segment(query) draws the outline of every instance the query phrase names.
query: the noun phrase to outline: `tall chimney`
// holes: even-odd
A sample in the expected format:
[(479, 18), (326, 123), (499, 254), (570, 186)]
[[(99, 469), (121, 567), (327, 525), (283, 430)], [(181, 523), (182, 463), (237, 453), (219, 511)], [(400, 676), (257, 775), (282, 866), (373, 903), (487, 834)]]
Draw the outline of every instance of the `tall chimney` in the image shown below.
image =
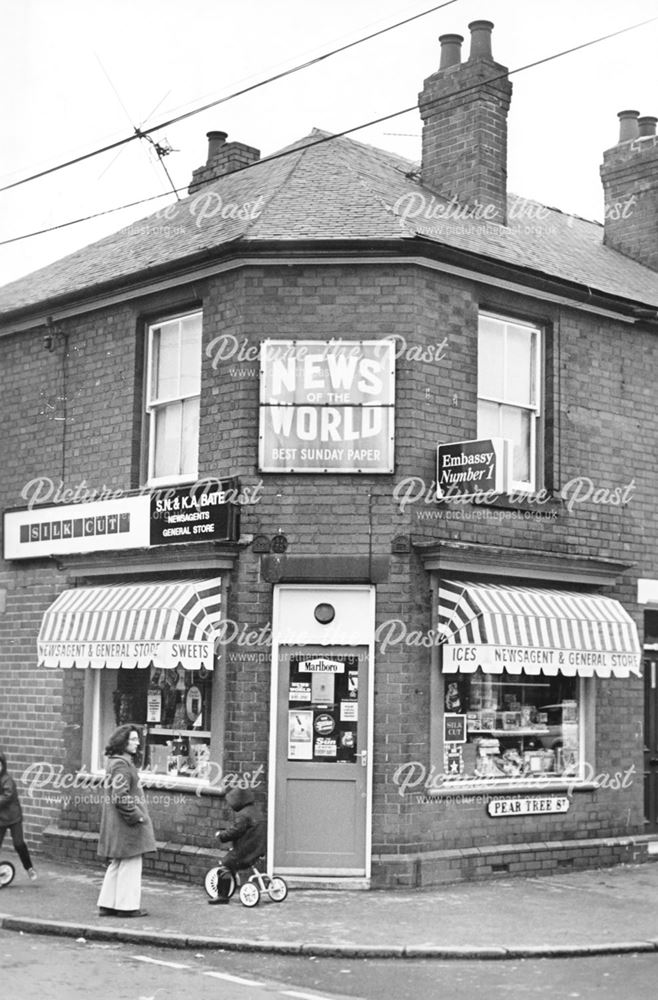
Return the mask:
[(205, 165), (193, 171), (192, 180), (188, 188), (188, 194), (192, 194), (223, 176), (227, 174), (256, 162), (260, 159), (260, 150), (237, 142), (227, 142), (227, 133), (222, 131), (212, 131), (207, 133), (208, 145), (208, 152), (207, 161)]
[(618, 114), (620, 125), (620, 133), (617, 145), (604, 152), (600, 172), (604, 190), (605, 207), (604, 218), (604, 244), (653, 269), (658, 271), (658, 138), (656, 134), (657, 117), (651, 116), (640, 116), (638, 111), (623, 111)]
[(492, 21), (477, 20), (469, 24), (471, 44), (468, 61), (461, 63), (461, 43), (464, 39), (459, 35), (440, 36), (441, 56), (439, 70), (425, 81), (418, 101), (423, 122), (421, 180), (424, 185), (444, 197), (455, 197), (460, 203), (475, 209), (479, 206), (487, 209), (486, 220), (505, 224), (507, 213), (507, 118), (512, 90), (507, 68), (493, 61), (491, 49)]

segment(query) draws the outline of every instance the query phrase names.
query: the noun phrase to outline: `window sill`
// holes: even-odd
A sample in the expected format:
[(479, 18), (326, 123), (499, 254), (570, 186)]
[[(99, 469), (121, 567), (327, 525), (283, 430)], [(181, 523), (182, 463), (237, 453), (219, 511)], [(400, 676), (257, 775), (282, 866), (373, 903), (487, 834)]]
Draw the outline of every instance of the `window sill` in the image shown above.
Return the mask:
[(154, 490), (165, 490), (168, 488), (178, 488), (187, 485), (195, 485), (198, 481), (198, 475), (186, 474), (177, 476), (173, 474), (170, 476), (148, 479), (143, 486), (143, 491)]
[[(217, 786), (211, 783), (209, 779), (189, 778), (148, 771), (139, 771), (140, 783), (144, 789), (167, 791), (187, 791), (193, 794), (223, 797), (230, 788), (230, 784)], [(106, 773), (103, 769), (91, 772), (80, 771), (76, 777), (83, 783), (88, 783), (92, 786), (102, 788)], [(74, 782), (73, 787), (77, 787)]]
[(187, 777), (149, 772), (140, 772), (140, 780), (144, 789), (164, 790), (182, 792), (187, 791), (196, 795), (224, 796), (230, 787), (213, 786), (208, 779)]
[(543, 776), (538, 778), (498, 779), (480, 779), (448, 780), (438, 788), (431, 788), (422, 793), (428, 798), (445, 798), (464, 795), (499, 795), (560, 792), (565, 790), (569, 792), (583, 792), (594, 791), (601, 787), (599, 783), (578, 778), (557, 776), (553, 777)]
[(560, 511), (564, 505), (562, 499), (557, 495), (544, 490), (541, 490), (525, 494), (513, 491), (509, 494), (503, 493), (496, 495), (488, 505), (496, 508), (525, 511), (534, 511), (552, 516), (553, 512)]
[(491, 491), (482, 491), (481, 495), (471, 499), (462, 499), (458, 497), (438, 500), (439, 506), (452, 509), (454, 505), (464, 509), (483, 508), (527, 512), (532, 512), (537, 516), (544, 516), (553, 518), (564, 508), (564, 501), (556, 494), (550, 493), (546, 490), (540, 490), (530, 493), (525, 493), (514, 491), (507, 493), (495, 493)]

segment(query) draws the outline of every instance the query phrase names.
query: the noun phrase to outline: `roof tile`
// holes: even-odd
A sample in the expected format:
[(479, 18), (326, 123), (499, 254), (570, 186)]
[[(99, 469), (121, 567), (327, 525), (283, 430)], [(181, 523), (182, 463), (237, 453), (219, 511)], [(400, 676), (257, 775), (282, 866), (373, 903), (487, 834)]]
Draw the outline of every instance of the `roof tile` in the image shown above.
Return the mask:
[(658, 307), (658, 273), (603, 245), (603, 226), (528, 200), (508, 196), (508, 226), (463, 217), (465, 208), (419, 184), (416, 163), (356, 141), (316, 130), (276, 155), (220, 179), (195, 194), (16, 281), (0, 288), (0, 314), (31, 307), (71, 294), (90, 296), (108, 282), (128, 281), (153, 268), (182, 263), (188, 257), (243, 240), (255, 246), (261, 241), (392, 240), (419, 236), (442, 245), (588, 287), (600, 292)]

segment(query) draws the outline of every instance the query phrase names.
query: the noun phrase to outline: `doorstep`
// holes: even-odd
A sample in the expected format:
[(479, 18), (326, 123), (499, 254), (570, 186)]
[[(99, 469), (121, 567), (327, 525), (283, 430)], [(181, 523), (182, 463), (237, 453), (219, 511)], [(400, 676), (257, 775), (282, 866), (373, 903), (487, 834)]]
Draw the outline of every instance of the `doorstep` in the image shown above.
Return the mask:
[(297, 876), (281, 872), (290, 889), (309, 889), (345, 891), (362, 891), (371, 889), (370, 878), (360, 877), (303, 876)]

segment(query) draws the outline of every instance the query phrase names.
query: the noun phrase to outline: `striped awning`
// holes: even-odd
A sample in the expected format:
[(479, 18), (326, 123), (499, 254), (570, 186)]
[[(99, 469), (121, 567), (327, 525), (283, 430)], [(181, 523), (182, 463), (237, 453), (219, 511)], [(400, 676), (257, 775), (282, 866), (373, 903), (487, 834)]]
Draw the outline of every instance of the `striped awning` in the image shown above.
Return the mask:
[(625, 678), (632, 674), (640, 676), (641, 648), (634, 622), (618, 601), (603, 596), (556, 590), (527, 588), (469, 581), (441, 580), (439, 586), (438, 631), (442, 649), (444, 673), (472, 673), (481, 668), (486, 673), (532, 674), (615, 677)]
[(212, 670), (217, 632), (221, 614), (221, 579), (158, 584), (74, 589), (63, 592), (44, 615), (38, 639), (39, 664), (47, 667), (76, 668), (146, 668), (151, 664), (166, 669), (182, 666), (191, 670)]

